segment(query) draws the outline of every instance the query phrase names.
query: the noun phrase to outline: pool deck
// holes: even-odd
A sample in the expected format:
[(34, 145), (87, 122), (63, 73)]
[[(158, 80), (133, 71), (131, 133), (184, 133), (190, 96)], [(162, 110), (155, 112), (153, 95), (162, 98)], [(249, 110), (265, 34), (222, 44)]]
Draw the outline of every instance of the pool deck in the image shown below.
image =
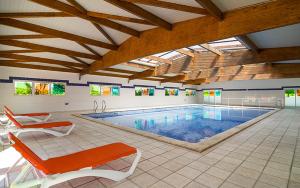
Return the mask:
[[(58, 138), (41, 133), (26, 133), (19, 137), (35, 152), (43, 159), (64, 155), (114, 142), (123, 142), (142, 150), (142, 158), (134, 174), (127, 179), (119, 182), (115, 182), (102, 178), (89, 177), (76, 179), (59, 185), (54, 187), (73, 188), (71, 187), (86, 188), (100, 188), (104, 187), (125, 188), (142, 188), (146, 187), (157, 188), (170, 188), (174, 187), (195, 188), (217, 187), (228, 188), (250, 187), (263, 188), (279, 188), (283, 187), (300, 188), (300, 109), (284, 109), (274, 114), (201, 153), (139, 135), (104, 125), (99, 124), (72, 116), (71, 113), (58, 113), (54, 114), (51, 120), (69, 120), (73, 122), (77, 125), (71, 134), (68, 136)], [(122, 170), (126, 170), (133, 160), (133, 157), (128, 157), (111, 162), (99, 168)]]

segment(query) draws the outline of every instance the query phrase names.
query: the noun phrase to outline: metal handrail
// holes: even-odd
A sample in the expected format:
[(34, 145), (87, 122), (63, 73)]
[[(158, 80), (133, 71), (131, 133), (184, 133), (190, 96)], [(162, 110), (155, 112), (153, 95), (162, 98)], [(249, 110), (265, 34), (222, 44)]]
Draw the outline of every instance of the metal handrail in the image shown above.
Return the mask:
[(102, 103), (101, 112), (104, 112), (106, 109), (106, 101), (104, 100), (102, 100)]
[(96, 113), (98, 109), (98, 104), (96, 100), (94, 100), (93, 112), (94, 111)]

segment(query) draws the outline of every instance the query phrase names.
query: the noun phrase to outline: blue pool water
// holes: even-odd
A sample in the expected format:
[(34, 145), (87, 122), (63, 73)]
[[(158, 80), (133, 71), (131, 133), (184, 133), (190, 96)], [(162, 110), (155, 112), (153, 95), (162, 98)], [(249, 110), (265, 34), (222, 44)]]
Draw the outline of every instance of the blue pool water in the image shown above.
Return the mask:
[(266, 113), (272, 110), (272, 109), (245, 108), (219, 107), (196, 105), (197, 106), (190, 106), (166, 108), (162, 108), (139, 110), (133, 110), (118, 112), (110, 112), (89, 114), (85, 114), (85, 116), (110, 122), (116, 125), (129, 127), (149, 132), (179, 140), (192, 143), (196, 143), (205, 138), (215, 135)]

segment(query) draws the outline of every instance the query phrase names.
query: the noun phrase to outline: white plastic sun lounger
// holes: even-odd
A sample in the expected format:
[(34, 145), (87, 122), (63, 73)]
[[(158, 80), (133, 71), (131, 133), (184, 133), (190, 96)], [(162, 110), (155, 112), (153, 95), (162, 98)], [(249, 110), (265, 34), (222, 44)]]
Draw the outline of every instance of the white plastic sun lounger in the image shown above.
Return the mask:
[[(9, 133), (9, 139), (11, 140), (12, 146), (29, 162), (11, 185), (12, 188), (24, 188), (41, 185), (41, 188), (47, 188), (54, 185), (77, 178), (90, 176), (107, 178), (115, 181), (119, 181), (128, 177), (133, 173), (141, 157), (141, 152), (137, 149), (122, 143), (115, 143), (102, 146), (67, 155), (43, 160), (40, 158), (15, 136), (11, 133)], [(92, 169), (105, 164), (109, 162), (133, 154), (137, 154), (131, 166), (127, 172), (99, 169)], [(32, 167), (43, 173), (43, 177), (39, 177), (36, 179), (23, 182), (20, 182), (26, 175)]]
[[(5, 114), (9, 114), (15, 118), (15, 119), (22, 120), (20, 119), (27, 120), (37, 122), (44, 122), (48, 121), (51, 116), (51, 114), (49, 113), (35, 113), (21, 114), (17, 114), (13, 113), (13, 111), (9, 108), (6, 106), (4, 106), (4, 112)], [(39, 118), (36, 117), (41, 117)]]
[[(6, 114), (6, 115), (11, 122), (16, 126), (14, 127), (10, 126), (12, 125), (7, 125), (6, 128), (6, 134), (9, 132), (15, 132), (17, 136), (22, 133), (27, 132), (42, 132), (46, 133), (59, 137), (67, 135), (69, 135), (75, 126), (76, 125), (71, 122), (67, 121), (57, 122), (49, 122), (36, 124), (32, 124), (28, 125), (29, 124), (24, 125), (16, 120), (14, 117), (9, 114)], [(59, 127), (70, 127), (67, 132), (63, 133), (55, 130), (52, 130), (52, 128), (57, 128)]]

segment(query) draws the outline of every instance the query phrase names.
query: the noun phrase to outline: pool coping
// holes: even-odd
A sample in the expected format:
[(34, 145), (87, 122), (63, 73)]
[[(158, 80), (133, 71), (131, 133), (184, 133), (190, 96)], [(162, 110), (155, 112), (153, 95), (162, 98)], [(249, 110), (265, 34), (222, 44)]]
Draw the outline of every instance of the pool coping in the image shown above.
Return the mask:
[[(71, 114), (76, 117), (94, 122), (98, 124), (104, 125), (115, 128), (125, 131), (157, 140), (171, 144), (189, 149), (200, 152), (202, 152), (231, 137), (246, 129), (264, 119), (281, 110), (282, 109), (272, 108), (266, 108), (269, 109), (273, 109), (273, 110), (269, 112), (248, 121), (237, 126), (220, 133), (208, 138), (204, 139), (203, 139), (197, 143), (191, 143), (183, 141), (178, 140), (171, 138), (159, 135), (153, 133), (140, 130), (133, 128), (122, 126), (116, 125), (112, 123), (98, 119), (91, 118), (86, 116), (84, 116), (81, 114)], [(228, 106), (222, 105), (217, 105), (220, 107), (222, 106), (226, 107)], [(152, 109), (150, 108), (142, 108), (145, 109)], [(182, 105), (177, 105), (180, 106), (184, 106)], [(236, 106), (232, 106), (230, 107), (234, 107)], [(210, 105), (213, 106), (215, 105)]]

